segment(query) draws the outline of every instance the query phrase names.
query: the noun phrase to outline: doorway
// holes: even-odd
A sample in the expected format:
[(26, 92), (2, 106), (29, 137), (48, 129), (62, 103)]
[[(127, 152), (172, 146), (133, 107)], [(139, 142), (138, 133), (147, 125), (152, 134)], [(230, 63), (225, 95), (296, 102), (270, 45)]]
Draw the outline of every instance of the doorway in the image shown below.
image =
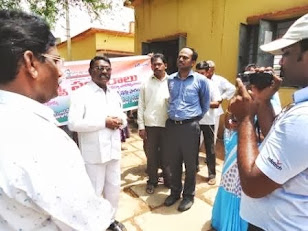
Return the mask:
[(176, 39), (159, 41), (160, 40), (158, 40), (152, 42), (142, 43), (142, 54), (155, 53), (161, 53), (166, 57), (167, 63), (167, 69), (166, 71), (169, 75), (175, 72), (177, 72), (177, 64), (176, 62), (179, 51), (181, 49), (186, 46), (186, 37), (181, 36)]

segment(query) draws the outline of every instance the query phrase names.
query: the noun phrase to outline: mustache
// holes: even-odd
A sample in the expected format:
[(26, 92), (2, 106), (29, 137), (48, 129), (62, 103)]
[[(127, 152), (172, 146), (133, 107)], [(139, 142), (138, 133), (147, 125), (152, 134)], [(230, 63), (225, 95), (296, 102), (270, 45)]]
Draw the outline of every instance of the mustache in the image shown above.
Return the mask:
[(101, 74), (100, 73), (99, 78), (105, 78), (110, 79), (110, 76), (105, 74)]

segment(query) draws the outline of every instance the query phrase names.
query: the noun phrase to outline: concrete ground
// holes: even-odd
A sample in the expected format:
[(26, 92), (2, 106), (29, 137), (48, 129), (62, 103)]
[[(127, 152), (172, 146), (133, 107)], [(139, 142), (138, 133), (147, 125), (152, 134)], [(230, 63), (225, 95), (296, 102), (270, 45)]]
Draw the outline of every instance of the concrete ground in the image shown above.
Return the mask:
[[(116, 219), (124, 223), (128, 231), (206, 231), (211, 230), (211, 215), (213, 203), (216, 195), (219, 183), (223, 161), (217, 158), (217, 183), (213, 186), (208, 185), (206, 180), (207, 174), (207, 168), (204, 162), (205, 158), (204, 152), (200, 152), (200, 172), (197, 173), (197, 178), (195, 202), (190, 210), (183, 212), (178, 212), (177, 210), (180, 200), (174, 205), (166, 208), (163, 204), (165, 199), (169, 194), (170, 190), (161, 184), (156, 188), (154, 194), (150, 195), (145, 192), (147, 177), (145, 172), (146, 166), (146, 158), (143, 149), (143, 144), (136, 131), (133, 129), (124, 145), (128, 149), (122, 151), (121, 169), (122, 173), (121, 178), (121, 193), (118, 212), (117, 211)], [(219, 157), (223, 156), (222, 140), (218, 140), (217, 151)]]

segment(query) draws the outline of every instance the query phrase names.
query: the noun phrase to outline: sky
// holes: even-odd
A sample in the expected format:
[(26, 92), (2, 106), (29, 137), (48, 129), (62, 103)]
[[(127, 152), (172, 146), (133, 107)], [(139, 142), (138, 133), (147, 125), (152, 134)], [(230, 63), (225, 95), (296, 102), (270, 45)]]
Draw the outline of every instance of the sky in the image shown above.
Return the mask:
[[(100, 20), (92, 21), (90, 17), (87, 13), (83, 11), (78, 8), (70, 8), (70, 33), (72, 37), (86, 30), (91, 27), (106, 29), (127, 32), (129, 32), (129, 23), (134, 21), (134, 10), (123, 6), (123, 0), (112, 0), (112, 9), (104, 10)], [(66, 21), (64, 16), (57, 21), (55, 28), (52, 31), (55, 37), (61, 38), (61, 42), (62, 41), (66, 40)]]

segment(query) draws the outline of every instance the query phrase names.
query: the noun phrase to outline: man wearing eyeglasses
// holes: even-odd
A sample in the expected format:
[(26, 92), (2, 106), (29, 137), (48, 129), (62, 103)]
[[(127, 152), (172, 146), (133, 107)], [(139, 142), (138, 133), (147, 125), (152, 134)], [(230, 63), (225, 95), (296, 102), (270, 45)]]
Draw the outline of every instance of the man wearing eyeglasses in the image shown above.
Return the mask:
[(86, 169), (97, 195), (103, 195), (112, 205), (117, 210), (120, 191), (120, 173), (121, 141), (119, 128), (125, 127), (127, 123), (126, 116), (122, 109), (122, 101), (120, 95), (108, 87), (107, 84), (111, 77), (111, 62), (106, 56), (95, 56), (90, 62), (89, 73), (92, 79), (89, 83), (78, 89), (71, 95), (71, 101), (68, 118), (68, 126), (70, 130), (78, 133), (78, 143), (85, 163)]
[(0, 15), (0, 67), (1, 71), (0, 84), (0, 218), (0, 231), (17, 230), (67, 230), (92, 231), (109, 229), (114, 230), (122, 230), (113, 219), (115, 211), (110, 202), (96, 195), (94, 191), (84, 166), (84, 162), (76, 145), (65, 132), (60, 129), (51, 109), (42, 104), (57, 96), (57, 90), (59, 86), (59, 80), (63, 74), (60, 68), (61, 60), (55, 44), (56, 40), (45, 21), (39, 17), (22, 12), (1, 10)]

